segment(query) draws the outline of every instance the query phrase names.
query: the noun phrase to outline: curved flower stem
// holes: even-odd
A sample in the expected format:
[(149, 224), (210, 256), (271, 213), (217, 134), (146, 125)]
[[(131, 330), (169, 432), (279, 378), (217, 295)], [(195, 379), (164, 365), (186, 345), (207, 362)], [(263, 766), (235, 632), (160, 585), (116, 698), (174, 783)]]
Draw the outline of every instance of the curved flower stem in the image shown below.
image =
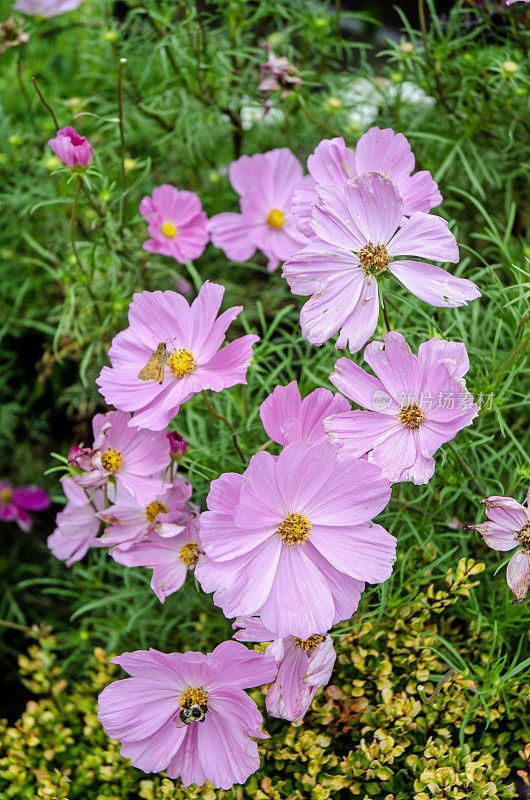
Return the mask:
[(434, 702), (437, 698), (444, 684), (456, 673), (456, 669), (450, 668), (445, 674), (438, 683), (435, 688), (434, 692), (429, 696), (425, 695), (424, 687), (418, 684), (418, 691), (423, 701), (430, 704)]
[(518, 346), (510, 356), (506, 359), (497, 372), (492, 381), (491, 387), (494, 387), (497, 383), (506, 369), (521, 352), (523, 351), (530, 341), (530, 333)]
[(81, 261), (78, 253), (74, 235), (78, 201), (81, 184), (81, 178), (77, 175), (76, 185), (72, 207), (70, 222), (70, 240), (73, 252), (79, 269), (85, 279), (85, 286), (88, 294), (94, 306), (95, 313), (101, 325), (102, 320), (99, 308), (96, 299), (88, 282), (88, 277)]
[(425, 17), (424, 0), (418, 0), (418, 13), (425, 58), (433, 74), (436, 88), (440, 101), (448, 113), (456, 119), (461, 120), (460, 116), (450, 105), (446, 97), (445, 92), (440, 77), (440, 73), (429, 49), (427, 38), (427, 27)]
[(239, 456), (244, 464), (246, 464), (246, 460), (241, 450), (236, 437), (235, 432), (233, 427), (227, 418), (215, 411), (211, 405), (206, 394), (205, 390), (200, 390), (205, 403), (209, 411), (215, 418), (220, 420), (224, 422), (229, 429), (232, 435), (232, 439)]
[(55, 114), (52, 108), (49, 104), (45, 99), (42, 93), (35, 77), (33, 76), (31, 80), (38, 95), (41, 101), (52, 117), (56, 130), (59, 130), (59, 126), (60, 127)]

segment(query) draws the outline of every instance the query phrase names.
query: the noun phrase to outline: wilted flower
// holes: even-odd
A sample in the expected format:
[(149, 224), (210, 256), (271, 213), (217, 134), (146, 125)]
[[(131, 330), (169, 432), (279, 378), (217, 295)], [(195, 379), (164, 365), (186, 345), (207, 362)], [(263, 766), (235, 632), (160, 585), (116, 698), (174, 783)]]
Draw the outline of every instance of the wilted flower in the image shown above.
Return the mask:
[(469, 280), (453, 276), (441, 267), (402, 256), (414, 256), (458, 263), (459, 257), (457, 243), (443, 218), (417, 211), (404, 221), (404, 206), (402, 196), (394, 183), (387, 175), (377, 172), (366, 172), (358, 178), (348, 180), (343, 189), (333, 186), (318, 186), (319, 201), (311, 213), (311, 224), (316, 235), (305, 248), (284, 264), (283, 273), (294, 294), (313, 295), (302, 309), (300, 318), (303, 336), (312, 344), (320, 345), (340, 331), (335, 347), (340, 349), (348, 345), (352, 353), (358, 351), (373, 334), (377, 325), (379, 314), (378, 277), (389, 271), (410, 291), (425, 302), (442, 307), (460, 306), (481, 295), (477, 286)]
[(140, 203), (140, 213), (148, 222), (149, 234), (152, 238), (143, 243), (143, 250), (168, 256), (183, 264), (201, 256), (208, 242), (207, 217), (199, 198), (195, 193), (178, 189), (171, 185), (165, 184), (153, 189), (152, 196), (145, 196)]
[[(162, 523), (174, 523), (179, 525), (181, 531), (189, 517), (187, 503), (191, 496), (192, 488), (187, 480), (177, 475), (170, 486), (158, 494), (153, 493), (148, 502), (139, 502), (127, 491), (119, 490), (114, 503), (99, 513), (98, 517), (108, 525), (98, 542), (98, 546), (105, 547), (119, 545), (123, 550), (127, 549), (137, 542), (145, 540)], [(160, 475), (160, 483), (164, 476)]]
[(68, 126), (57, 131), (57, 135), (54, 139), (50, 139), (48, 143), (57, 157), (66, 165), (77, 170), (82, 170), (88, 168), (91, 164), (93, 159), (92, 148), (86, 137), (79, 135), (72, 126)]
[(290, 257), (307, 243), (307, 238), (296, 229), (296, 221), (292, 214), (292, 198), (296, 189), (313, 180), (309, 176), (304, 177), (301, 164), (287, 147), (249, 156), (242, 156), (230, 165), (229, 174), (231, 184), (240, 197), (241, 213), (225, 212), (216, 215), (209, 220), (209, 228), (213, 244), (221, 249), (231, 261), (243, 262), (249, 259), (258, 248), (269, 258), (267, 268), (271, 271), (275, 270), (280, 262)]
[(23, 31), (24, 21), (19, 18), (9, 17), (0, 23), (0, 55), (4, 53), (7, 49), (29, 42), (29, 34)]
[(22, 531), (27, 532), (31, 529), (32, 523), (32, 519), (28, 512), (29, 511), (39, 512), (48, 509), (51, 503), (47, 492), (35, 485), (25, 486), (16, 488), (8, 481), (2, 480), (0, 483), (0, 521), (8, 522), (11, 521), (15, 522)]
[(409, 480), (417, 484), (427, 483), (434, 473), (435, 465), (433, 455), (442, 444), (451, 440), (478, 415), (478, 407), (467, 390), (463, 377), (470, 367), (464, 343), (441, 340), (435, 337), (420, 345), (416, 358), (401, 333), (391, 332), (383, 336), (384, 342), (371, 342), (364, 351), (364, 358), (378, 377), (370, 375), (348, 358), (340, 358), (335, 365), (335, 372), (330, 375), (330, 381), (349, 398), (370, 410), (355, 410), (329, 417), (323, 424), (332, 440), (338, 442), (344, 450), (358, 457), (368, 452), (370, 460), (381, 468), (382, 474), (392, 482)]
[(91, 547), (95, 545), (101, 524), (96, 513), (104, 507), (104, 493), (102, 489), (94, 489), (87, 492), (76, 484), (72, 477), (66, 475), (61, 482), (63, 491), (67, 499), (66, 507), (56, 515), (56, 530), (47, 538), (47, 546), (56, 558), (65, 562), (68, 567), (83, 558)]
[(132, 764), (145, 772), (157, 772), (165, 770), (170, 778), (180, 777), (184, 786), (194, 783), (200, 786), (208, 779), (218, 788), (228, 789), (235, 783), (244, 783), (250, 775), (258, 769), (260, 762), (255, 738), (268, 738), (260, 729), (263, 720), (256, 705), (243, 690), (271, 681), (276, 676), (276, 666), (272, 657), (259, 654), (232, 640), (221, 644), (211, 653), (206, 655), (196, 652), (165, 654), (153, 649), (126, 653), (111, 660), (132, 675), (128, 679), (117, 681), (105, 688), (99, 697), (98, 716), (110, 739), (120, 739), (122, 756), (131, 759)]
[(56, 16), (77, 8), (81, 5), (82, 0), (17, 0), (13, 8), (26, 14), (34, 16), (38, 16), (46, 18)]
[[(415, 211), (428, 212), (443, 201), (437, 185), (428, 171), (420, 171), (413, 174), (415, 166), (415, 159), (408, 141), (405, 136), (392, 130), (373, 127), (360, 137), (354, 152), (346, 146), (342, 137), (321, 141), (307, 161), (308, 170), (317, 185), (331, 185), (343, 188), (348, 180), (370, 171), (376, 171), (387, 174), (396, 185), (403, 198), (403, 214), (409, 216)], [(314, 237), (314, 233), (311, 221), (311, 212), (318, 199), (316, 187), (308, 186), (296, 191), (293, 198), (293, 213), (296, 217), (299, 230), (309, 237)]]
[(199, 533), (198, 515), (199, 509), (194, 507), (185, 509), (180, 518), (185, 523), (178, 525), (173, 523), (155, 522), (150, 533), (145, 540), (135, 543), (125, 549), (121, 546), (115, 547), (108, 552), (116, 562), (129, 567), (146, 567), (153, 570), (150, 586), (162, 604), (166, 597), (179, 590), (185, 582), (187, 572), (194, 569), (202, 551)]
[(366, 582), (379, 583), (390, 577), (395, 556), (396, 539), (370, 519), (385, 508), (390, 498), (390, 486), (377, 466), (344, 454), (326, 442), (314, 446), (299, 442), (285, 447), (278, 457), (263, 451), (253, 456), (244, 474), (227, 473), (212, 482), (207, 501), (209, 510), (200, 514), (201, 538), (205, 554), (197, 566), (195, 574), (205, 592), (214, 591), (214, 603), (221, 607), (226, 617), (259, 615), (265, 626), (282, 637), (292, 635), (305, 640), (315, 633), (329, 630), (335, 622), (352, 617)]
[(73, 478), (79, 486), (88, 488), (105, 485), (111, 478), (115, 480), (118, 487), (122, 487), (140, 503), (148, 503), (163, 491), (163, 482), (161, 478), (155, 477), (156, 473), (165, 470), (169, 463), (169, 448), (167, 440), (163, 433), (135, 429), (129, 426), (130, 415), (121, 411), (112, 411), (94, 416), (92, 425), (95, 439), (90, 460), (90, 469)]
[(269, 437), (283, 446), (299, 441), (314, 444), (327, 440), (324, 425), (324, 419), (331, 415), (349, 411), (350, 403), (340, 394), (334, 394), (327, 389), (319, 388), (315, 390), (302, 400), (296, 380), (285, 386), (277, 386), (260, 406), (260, 415), (263, 426)]
[(281, 638), (264, 626), (259, 617), (238, 617), (233, 624), (233, 628), (240, 628), (234, 635), (235, 640), (268, 643), (265, 653), (273, 657), (278, 667), (277, 677), (268, 689), (266, 699), (266, 710), (272, 716), (300, 723), (309, 708), (318, 688), (325, 685), (329, 682), (336, 658), (335, 650), (330, 635), (315, 634), (304, 640), (291, 636)]
[[(191, 305), (178, 293), (170, 291), (143, 292), (134, 295), (129, 310), (129, 327), (114, 337), (109, 353), (112, 367), (104, 367), (96, 381), (107, 403), (119, 408), (136, 412), (130, 422), (132, 426), (159, 431), (165, 429), (182, 404), (204, 388), (219, 391), (239, 383), (246, 383), (246, 374), (252, 354), (252, 345), (260, 339), (254, 335), (244, 335), (221, 348), (227, 328), (242, 310), (242, 306), (232, 307), (217, 317), (225, 289), (220, 285), (206, 281)], [(146, 367), (158, 358), (156, 370), (146, 375)]]
[(508, 585), (515, 597), (516, 602), (524, 602), (530, 585), (530, 488), (526, 498), (526, 507), (510, 497), (494, 496), (479, 501), (485, 506), (485, 512), (490, 521), (476, 525), (468, 525), (467, 528), (476, 529), (483, 537), (485, 542), (490, 548), (501, 551), (508, 551), (516, 547), (518, 548), (508, 563), (506, 577)]
[(260, 67), (260, 82), (258, 88), (261, 93), (264, 115), (268, 113), (270, 108), (268, 102), (271, 93), (276, 90), (281, 91), (281, 99), (287, 97), (294, 87), (301, 85), (302, 81), (298, 74), (297, 68), (285, 57), (279, 57), (275, 55), (271, 47), (267, 42), (261, 45), (268, 52), (268, 57), (266, 62)]

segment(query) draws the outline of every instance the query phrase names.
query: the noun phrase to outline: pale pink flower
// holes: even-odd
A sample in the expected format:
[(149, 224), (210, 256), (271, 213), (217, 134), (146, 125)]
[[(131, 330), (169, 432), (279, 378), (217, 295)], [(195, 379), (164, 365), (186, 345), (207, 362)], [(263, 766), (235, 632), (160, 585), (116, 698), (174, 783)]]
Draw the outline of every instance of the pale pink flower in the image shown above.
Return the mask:
[(32, 525), (32, 518), (27, 511), (44, 511), (50, 507), (50, 499), (46, 491), (35, 485), (25, 486), (16, 488), (8, 481), (0, 480), (0, 521), (9, 522), (15, 522), (22, 531), (28, 532)]
[(74, 169), (79, 169), (83, 170), (87, 168), (91, 165), (93, 159), (92, 148), (86, 137), (79, 135), (72, 126), (68, 126), (57, 131), (57, 136), (47, 142), (55, 154), (64, 164)]
[[(218, 391), (236, 384), (246, 383), (246, 374), (252, 355), (252, 346), (260, 337), (253, 335), (244, 335), (221, 348), (228, 326), (241, 312), (242, 306), (232, 307), (217, 317), (225, 289), (220, 285), (206, 281), (191, 305), (178, 293), (170, 291), (143, 292), (135, 295), (129, 308), (129, 327), (114, 337), (109, 353), (112, 366), (103, 368), (96, 382), (109, 405), (136, 412), (130, 422), (131, 426), (159, 431), (165, 429), (182, 404), (203, 389)], [(168, 347), (162, 381), (140, 379), (139, 374), (160, 345)]]
[(164, 433), (141, 430), (136, 430), (129, 425), (131, 415), (120, 410), (94, 416), (93, 425), (94, 443), (89, 461), (91, 469), (75, 476), (75, 480), (78, 485), (87, 488), (105, 485), (110, 480), (130, 493), (138, 502), (146, 504), (163, 491), (163, 480), (155, 474), (165, 470), (169, 464), (169, 445)]
[(379, 316), (378, 278), (388, 271), (416, 296), (432, 305), (446, 307), (466, 305), (468, 301), (481, 296), (478, 288), (471, 281), (453, 276), (439, 266), (405, 257), (410, 256), (457, 263), (459, 258), (458, 246), (444, 218), (416, 211), (403, 223), (403, 200), (395, 184), (385, 174), (367, 171), (358, 178), (348, 180), (343, 189), (331, 186), (318, 186), (319, 201), (311, 213), (313, 229), (316, 235), (306, 247), (284, 264), (283, 274), (295, 294), (312, 296), (302, 309), (300, 318), (303, 336), (312, 344), (321, 345), (339, 331), (336, 349), (348, 346), (351, 352), (357, 352), (375, 332)]
[(273, 657), (278, 667), (278, 673), (276, 679), (268, 688), (266, 699), (266, 709), (271, 716), (278, 717), (299, 723), (307, 712), (318, 689), (329, 682), (336, 658), (336, 653), (330, 636), (315, 634), (304, 641), (293, 636), (281, 637), (264, 626), (259, 617), (238, 617), (232, 627), (241, 629), (234, 634), (234, 638), (240, 641), (261, 642), (269, 642), (264, 652)]
[[(437, 185), (428, 171), (419, 171), (412, 175), (415, 165), (415, 159), (408, 141), (405, 136), (390, 129), (383, 129), (373, 127), (360, 137), (354, 152), (346, 146), (342, 137), (321, 141), (307, 161), (308, 170), (317, 185), (332, 185), (340, 188), (344, 187), (348, 179), (360, 176), (363, 172), (376, 171), (385, 173), (396, 185), (403, 198), (403, 213), (408, 216), (417, 211), (428, 212), (443, 201)], [(296, 191), (293, 200), (293, 213), (296, 217), (299, 230), (309, 237), (314, 236), (311, 220), (311, 210), (318, 200), (315, 187), (307, 186)]]
[(240, 213), (225, 212), (212, 217), (208, 223), (213, 245), (221, 249), (231, 261), (244, 262), (251, 258), (258, 248), (268, 257), (268, 269), (273, 272), (281, 262), (289, 258), (307, 243), (306, 237), (297, 230), (291, 207), (294, 190), (313, 179), (304, 176), (301, 164), (287, 147), (249, 156), (244, 155), (230, 165), (229, 176), (232, 186), (240, 196)]
[(261, 93), (264, 112), (265, 117), (270, 109), (268, 101), (271, 93), (276, 90), (280, 91), (282, 100), (288, 96), (294, 87), (301, 85), (302, 81), (298, 74), (297, 68), (285, 57), (279, 57), (275, 55), (271, 47), (267, 42), (261, 45), (268, 53), (267, 61), (260, 67), (260, 82), (258, 88)]
[(252, 739), (268, 738), (260, 729), (263, 719), (256, 705), (243, 690), (271, 681), (276, 676), (276, 665), (270, 656), (257, 654), (237, 642), (228, 641), (221, 644), (211, 653), (206, 655), (196, 652), (165, 654), (153, 649), (122, 654), (112, 660), (129, 673), (130, 678), (117, 681), (106, 687), (99, 697), (98, 717), (110, 738), (121, 740), (121, 755), (144, 772), (159, 772), (164, 770), (171, 779), (180, 778), (184, 786), (211, 781), (217, 788), (228, 789), (235, 783), (243, 783), (259, 768), (258, 746)]
[(494, 496), (479, 501), (485, 506), (485, 512), (490, 521), (476, 525), (469, 525), (465, 527), (477, 530), (483, 537), (485, 542), (490, 548), (501, 551), (507, 551), (518, 548), (508, 563), (506, 576), (508, 585), (514, 595), (516, 602), (524, 602), (530, 585), (530, 488), (526, 498), (526, 507), (510, 497)]
[(149, 234), (152, 238), (143, 243), (143, 250), (168, 256), (183, 264), (201, 256), (205, 249), (209, 239), (207, 228), (207, 216), (203, 209), (199, 197), (193, 192), (178, 189), (171, 185), (165, 184), (153, 189), (152, 196), (145, 196), (140, 203), (140, 212), (147, 221)]
[(506, 0), (506, 6), (509, 6), (516, 2), (523, 2), (527, 3), (530, 2), (530, 0)]
[(162, 604), (169, 595), (181, 589), (185, 581), (188, 571), (193, 571), (198, 559), (202, 552), (199, 533), (198, 514), (199, 510), (196, 506), (186, 510), (184, 524), (155, 522), (152, 531), (144, 541), (137, 542), (125, 549), (122, 545), (111, 549), (109, 553), (115, 561), (128, 567), (146, 567), (153, 570), (150, 586)]
[(326, 433), (324, 427), (324, 419), (331, 415), (340, 413), (350, 410), (350, 403), (340, 394), (335, 395), (327, 389), (319, 388), (315, 390), (302, 400), (296, 380), (285, 386), (277, 386), (274, 390), (260, 406), (260, 416), (265, 431), (272, 440), (284, 446), (299, 441), (315, 444), (326, 440)]
[(66, 562), (66, 566), (70, 567), (73, 563), (81, 560), (91, 547), (95, 546), (101, 523), (96, 512), (104, 508), (104, 493), (102, 488), (86, 491), (77, 485), (71, 476), (65, 476), (61, 482), (63, 491), (67, 499), (64, 509), (57, 514), (55, 531), (47, 538), (47, 545), (52, 554), (58, 559)]
[(478, 415), (478, 407), (467, 390), (463, 377), (470, 367), (465, 344), (433, 338), (420, 345), (416, 358), (401, 333), (391, 332), (383, 336), (384, 342), (372, 341), (364, 350), (364, 358), (378, 377), (373, 377), (345, 356), (338, 360), (329, 379), (342, 393), (368, 410), (356, 410), (328, 417), (323, 424), (329, 436), (346, 451), (358, 457), (368, 452), (369, 460), (378, 465), (390, 482), (411, 481), (417, 484), (427, 483), (434, 473), (435, 465), (433, 455), (441, 445), (451, 440)]
[(56, 16), (77, 8), (81, 5), (82, 0), (18, 0), (13, 7), (14, 10), (20, 11), (28, 15), (44, 17), (45, 18)]
[[(127, 549), (136, 543), (145, 539), (154, 532), (160, 523), (174, 523), (180, 526), (181, 531), (185, 525), (189, 516), (187, 505), (192, 493), (192, 487), (187, 480), (177, 475), (173, 480), (169, 488), (165, 487), (161, 493), (151, 495), (149, 502), (140, 502), (124, 489), (118, 491), (115, 503), (99, 513), (99, 518), (108, 525), (98, 542), (99, 547), (119, 546), (123, 549)], [(159, 475), (160, 482), (163, 482), (163, 475)]]
[(357, 606), (366, 582), (379, 583), (390, 577), (395, 556), (396, 539), (370, 519), (385, 508), (390, 498), (390, 486), (378, 467), (345, 454), (326, 442), (314, 446), (299, 442), (286, 446), (277, 458), (264, 451), (253, 456), (244, 474), (226, 473), (212, 483), (207, 501), (209, 510), (201, 514), (201, 538), (205, 554), (198, 563), (195, 574), (205, 592), (215, 592), (213, 599), (227, 617), (259, 615), (266, 627), (282, 636), (293, 635), (305, 640), (316, 632), (328, 631), (335, 622), (351, 617)]

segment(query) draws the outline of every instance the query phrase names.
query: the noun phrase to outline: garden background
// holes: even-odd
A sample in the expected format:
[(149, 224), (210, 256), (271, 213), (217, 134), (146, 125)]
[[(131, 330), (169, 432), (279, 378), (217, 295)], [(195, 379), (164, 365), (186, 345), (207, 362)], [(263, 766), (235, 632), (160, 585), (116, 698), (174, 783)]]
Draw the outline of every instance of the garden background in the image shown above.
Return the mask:
[[(18, 485), (38, 483), (50, 493), (54, 506), (36, 517), (29, 534), (2, 522), (0, 636), (4, 727), (0, 729), (0, 797), (109, 798), (215, 797), (298, 798), (356, 797), (378, 799), (529, 797), (529, 603), (514, 604), (505, 581), (504, 555), (490, 550), (464, 524), (483, 521), (480, 498), (506, 494), (523, 502), (530, 482), (528, 409), (530, 314), (528, 156), (528, 18), (525, 3), (486, 2), (387, 7), (386, 3), (357, 4), (227, 0), (206, 3), (85, 0), (78, 10), (45, 21), (13, 12), (29, 39), (11, 48), (0, 41), (1, 342), (0, 475)], [(354, 621), (338, 625), (333, 637), (340, 656), (330, 686), (320, 694), (301, 727), (268, 718), (261, 768), (243, 790), (184, 789), (162, 776), (145, 776), (121, 758), (95, 718), (95, 696), (109, 680), (108, 654), (152, 646), (164, 651), (209, 650), (231, 634), (230, 626), (189, 576), (185, 587), (160, 606), (144, 569), (123, 568), (95, 549), (68, 570), (45, 547), (62, 499), (58, 481), (71, 445), (91, 442), (90, 420), (105, 406), (95, 384), (114, 334), (125, 327), (133, 291), (179, 288), (191, 300), (206, 278), (226, 285), (225, 306), (245, 306), (230, 335), (259, 334), (246, 385), (215, 395), (216, 408), (232, 422), (247, 458), (266, 442), (257, 407), (275, 386), (297, 378), (303, 395), (327, 382), (338, 354), (331, 341), (316, 349), (300, 336), (299, 300), (260, 254), (244, 265), (232, 264), (212, 244), (190, 268), (141, 249), (147, 230), (138, 209), (141, 198), (162, 182), (198, 192), (208, 216), (238, 207), (226, 170), (237, 156), (288, 146), (303, 163), (321, 139), (342, 136), (351, 147), (371, 124), (403, 132), (412, 144), (418, 169), (430, 169), (445, 199), (440, 210), (458, 240), (462, 259), (453, 272), (476, 282), (483, 297), (463, 309), (433, 309), (389, 282), (386, 292), (391, 329), (405, 332), (412, 348), (433, 335), (465, 342), (472, 363), (466, 385), (482, 405), (476, 422), (437, 454), (436, 474), (427, 486), (400, 485), (379, 521), (398, 538), (398, 561), (390, 580), (365, 592)], [(181, 468), (194, 487), (193, 499), (203, 508), (211, 479), (241, 468), (225, 427), (206, 414), (199, 395), (183, 407), (175, 424), (191, 446)], [(74, 185), (47, 145), (56, 125), (31, 84), (33, 76), (61, 126), (73, 124), (93, 144), (94, 162), (78, 205), (75, 236), (82, 269), (71, 247), (70, 230)], [(303, 82), (285, 97), (273, 93), (269, 114), (264, 116), (258, 86), (265, 42), (295, 65)], [(428, 698), (448, 669), (455, 670), (436, 698)], [(1, 2), (1, 21), (12, 14), (9, 3)], [(251, 694), (262, 705), (261, 689)]]

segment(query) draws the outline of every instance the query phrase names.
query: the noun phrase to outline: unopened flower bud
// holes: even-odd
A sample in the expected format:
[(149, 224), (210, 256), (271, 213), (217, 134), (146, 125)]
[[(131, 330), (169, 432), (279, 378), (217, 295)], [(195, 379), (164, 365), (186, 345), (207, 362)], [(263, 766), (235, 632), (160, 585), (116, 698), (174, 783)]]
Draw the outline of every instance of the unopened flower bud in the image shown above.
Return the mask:
[(330, 97), (328, 100), (327, 104), (330, 110), (335, 111), (339, 110), (341, 109), (343, 104), (339, 97)]
[(409, 41), (402, 41), (399, 47), (400, 51), (404, 54), (409, 55), (413, 53), (414, 51), (414, 45)]
[(178, 462), (185, 456), (189, 448), (188, 442), (176, 431), (172, 431), (167, 434), (170, 450), (170, 457)]
[(507, 75), (511, 75), (515, 74), (518, 70), (518, 65), (513, 61), (509, 60), (504, 62), (501, 66), (503, 72)]
[(58, 130), (55, 138), (48, 141), (49, 146), (51, 147), (57, 157), (66, 165), (74, 169), (79, 170), (85, 169), (91, 165), (93, 157), (91, 145), (85, 137), (79, 135), (72, 126), (68, 126), (63, 129)]

